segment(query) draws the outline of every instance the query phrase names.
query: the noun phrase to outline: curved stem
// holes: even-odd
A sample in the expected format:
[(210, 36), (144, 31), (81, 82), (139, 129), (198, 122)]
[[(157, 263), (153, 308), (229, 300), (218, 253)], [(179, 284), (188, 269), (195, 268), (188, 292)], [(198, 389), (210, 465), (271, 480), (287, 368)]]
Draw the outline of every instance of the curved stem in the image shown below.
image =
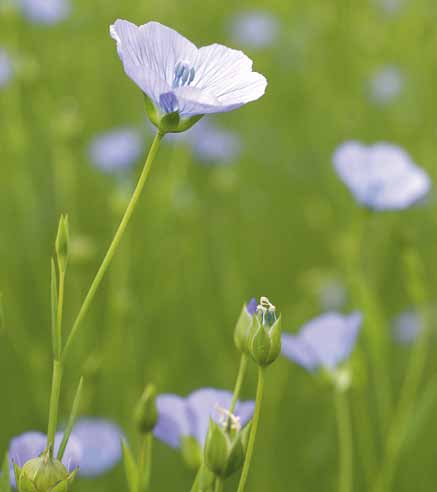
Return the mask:
[(239, 369), (233, 393), (233, 396), (229, 410), (230, 413), (233, 413), (235, 409), (237, 403), (241, 392), (241, 388), (247, 371), (248, 357), (246, 354), (242, 353), (240, 363)]
[(335, 401), (337, 420), (339, 446), (339, 492), (352, 492), (353, 474), (353, 464), (352, 453), (353, 451), (352, 440), (351, 421), (346, 392), (339, 390), (335, 390)]
[(62, 354), (64, 360), (78, 331), (78, 329), (90, 306), (97, 290), (121, 241), (126, 228), (135, 209), (148, 176), (153, 162), (159, 149), (160, 142), (164, 135), (158, 131), (154, 139), (135, 189), (111, 243), (103, 260), (92, 282), (73, 325)]
[(252, 458), (260, 416), (262, 402), (264, 389), (264, 371), (265, 369), (259, 366), (258, 371), (258, 380), (254, 415), (252, 421), (249, 440), (242, 472), (238, 488), (238, 492), (243, 492), (245, 489)]

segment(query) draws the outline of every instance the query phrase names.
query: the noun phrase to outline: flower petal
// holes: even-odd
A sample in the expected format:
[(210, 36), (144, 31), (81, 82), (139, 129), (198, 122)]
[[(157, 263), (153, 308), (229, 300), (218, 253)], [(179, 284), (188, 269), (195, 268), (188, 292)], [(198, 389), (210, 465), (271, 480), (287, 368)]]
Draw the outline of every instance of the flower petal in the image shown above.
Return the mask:
[[(81, 444), (75, 435), (71, 435), (68, 441), (68, 443), (63, 456), (62, 462), (68, 471), (70, 472), (77, 468), (81, 466), (83, 457)], [(55, 456), (56, 456), (63, 437), (63, 432), (59, 432), (55, 434), (54, 452)]]
[(158, 396), (156, 401), (158, 412), (158, 421), (154, 430), (154, 434), (156, 438), (175, 448), (179, 447), (181, 437), (190, 435), (190, 429), (189, 422), (185, 400), (177, 395), (169, 394), (163, 394)]
[(259, 98), (264, 94), (267, 83), (265, 77), (258, 73), (252, 71), (252, 60), (240, 51), (229, 48), (219, 44), (214, 44), (199, 49), (195, 69), (196, 74), (192, 85), (200, 89), (205, 90), (214, 95), (223, 107), (211, 112), (219, 112), (226, 111), (230, 108), (237, 107)]
[(193, 62), (196, 56), (197, 50), (196, 46), (184, 37), (172, 29), (157, 22), (152, 22), (139, 26), (125, 20), (118, 19), (110, 28), (110, 35), (117, 43), (117, 51), (123, 63), (126, 74), (159, 106), (159, 96), (171, 90), (176, 64), (180, 61)]
[(299, 336), (311, 349), (317, 356), (319, 366), (332, 370), (349, 356), (354, 346), (362, 321), (362, 315), (357, 312), (348, 316), (344, 316), (335, 312), (331, 312), (318, 317), (309, 322), (303, 327)]
[(299, 336), (288, 334), (282, 334), (282, 342), (281, 353), (287, 358), (295, 362), (306, 370), (311, 371), (315, 370), (319, 362), (317, 356), (308, 344)]
[(106, 420), (95, 418), (85, 418), (79, 420), (73, 429), (72, 435), (77, 439), (80, 444), (82, 451), (82, 457), (80, 465), (79, 474), (83, 476), (96, 476), (101, 474), (112, 468), (121, 459), (121, 448), (120, 441), (122, 437), (122, 433), (118, 426), (111, 422)]

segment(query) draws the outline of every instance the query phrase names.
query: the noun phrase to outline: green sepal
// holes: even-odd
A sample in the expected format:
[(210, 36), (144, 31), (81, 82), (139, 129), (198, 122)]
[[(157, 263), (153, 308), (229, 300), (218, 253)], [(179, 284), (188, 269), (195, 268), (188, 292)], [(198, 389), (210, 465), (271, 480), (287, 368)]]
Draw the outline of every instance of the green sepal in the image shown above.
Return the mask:
[(17, 483), (18, 492), (37, 492), (37, 490), (33, 482), (26, 476), (22, 474), (20, 474), (20, 479)]
[(254, 316), (251, 316), (248, 312), (245, 303), (243, 306), (238, 320), (234, 332), (234, 342), (237, 348), (241, 353), (248, 354), (249, 352), (249, 342), (250, 338), (251, 328), (253, 321)]
[(0, 478), (0, 492), (10, 492), (11, 488), (10, 483), (10, 474), (9, 459), (8, 454), (6, 454), (3, 462), (2, 467)]
[(241, 441), (243, 446), (244, 452), (246, 452), (250, 435), (252, 426), (252, 419), (241, 431)]
[(135, 422), (140, 433), (146, 434), (150, 432), (155, 428), (158, 418), (158, 411), (156, 405), (156, 387), (150, 384), (146, 386), (146, 387), (135, 409), (134, 416)]
[(145, 105), (147, 114), (151, 122), (158, 128), (159, 128), (159, 124), (160, 118), (155, 106), (150, 98), (145, 94), (144, 93), (145, 101)]
[(189, 129), (201, 119), (204, 115), (197, 115), (190, 117), (181, 119), (177, 128), (173, 130), (171, 131), (175, 133), (180, 133), (185, 131)]
[(270, 328), (262, 325), (259, 319), (255, 315), (254, 320), (254, 330), (252, 327), (252, 332), (253, 334), (250, 343), (250, 354), (255, 362), (262, 367), (266, 367), (275, 361), (279, 356), (281, 349), (281, 317), (279, 317)]
[(52, 491), (50, 492), (66, 492), (68, 489), (70, 484), (74, 479), (75, 478), (78, 471), (78, 468), (76, 468), (63, 480), (50, 490)]
[(282, 324), (282, 319), (280, 314), (278, 318), (270, 329), (269, 334), (271, 341), (271, 347), (269, 357), (271, 363), (275, 361), (279, 356), (281, 352), (281, 346)]
[(159, 123), (159, 128), (163, 133), (167, 133), (176, 132), (179, 126), (180, 122), (180, 115), (177, 111), (173, 111), (175, 112), (165, 114), (161, 119)]
[(126, 441), (122, 440), (121, 442), (122, 448), (123, 459), (126, 477), (128, 483), (129, 491), (132, 492), (138, 492), (139, 478), (138, 466), (128, 445)]
[(206, 438), (204, 450), (204, 460), (206, 465), (212, 472), (221, 477), (225, 477), (228, 464), (228, 459), (231, 445), (229, 437), (226, 434), (223, 428), (211, 419), (210, 419), (207, 437)]
[(201, 467), (203, 460), (203, 454), (202, 449), (200, 445), (196, 439), (191, 436), (182, 436), (180, 440), (180, 448), (183, 459), (185, 463), (190, 469), (197, 470)]
[(233, 442), (229, 451), (226, 470), (225, 473), (224, 478), (228, 477), (237, 471), (243, 466), (245, 455), (245, 450), (243, 445), (242, 440), (241, 432), (239, 432)]
[(18, 487), (19, 480), (21, 473), (21, 469), (14, 461), (13, 465), (15, 480)]

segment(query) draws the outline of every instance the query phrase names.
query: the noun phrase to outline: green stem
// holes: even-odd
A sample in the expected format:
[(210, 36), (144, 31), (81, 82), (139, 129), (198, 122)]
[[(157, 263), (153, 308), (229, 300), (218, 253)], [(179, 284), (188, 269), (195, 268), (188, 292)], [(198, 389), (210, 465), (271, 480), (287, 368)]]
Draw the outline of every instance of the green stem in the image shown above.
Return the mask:
[(78, 329), (92, 302), (98, 288), (120, 243), (126, 228), (135, 209), (149, 174), (153, 162), (158, 152), (159, 146), (164, 134), (158, 131), (154, 139), (135, 189), (111, 243), (103, 260), (93, 280), (80, 309), (67, 340), (66, 344), (64, 348), (62, 357), (65, 358), (77, 333)]
[(58, 360), (54, 360), (53, 365), (52, 386), (51, 391), (49, 412), (48, 433), (47, 447), (50, 457), (53, 457), (53, 453), (55, 436), (57, 426), (59, 405), (60, 394), (63, 371), (63, 366), (62, 362)]
[(252, 458), (260, 416), (262, 402), (264, 389), (264, 368), (260, 366), (258, 368), (258, 380), (254, 415), (252, 421), (248, 445), (247, 447), (245, 459), (241, 476), (237, 492), (243, 492), (245, 489)]
[(63, 307), (64, 297), (65, 275), (65, 271), (59, 268), (59, 276), (58, 299), (56, 319), (56, 329), (55, 333), (56, 341), (56, 357), (59, 361), (61, 359), (62, 351), (62, 329)]
[(223, 481), (220, 477), (216, 477), (215, 483), (214, 492), (222, 492), (223, 490)]
[(339, 492), (352, 492), (353, 474), (353, 464), (352, 455), (353, 449), (352, 440), (351, 421), (346, 392), (339, 390), (335, 390), (335, 401), (337, 421), (339, 445)]
[(430, 327), (429, 312), (427, 305), (427, 295), (424, 281), (422, 277), (423, 273), (423, 267), (418, 256), (412, 248), (403, 253), (406, 271), (406, 283), (409, 288), (410, 297), (417, 309), (422, 309), (422, 329), (417, 338), (410, 359), (402, 387), (398, 405), (388, 433), (385, 451), (385, 460), (383, 469), (378, 479), (375, 490), (379, 492), (385, 492), (390, 490), (406, 434), (408, 423), (415, 405), (417, 394), (417, 390), (423, 374), (429, 348)]
[(141, 479), (141, 491), (147, 492), (149, 488), (151, 476), (152, 456), (153, 434), (149, 432), (146, 435), (142, 436), (142, 440), (140, 449), (139, 462), (139, 471)]
[(248, 357), (246, 354), (242, 353), (240, 361), (240, 364), (238, 373), (234, 388), (232, 401), (229, 410), (230, 413), (233, 413), (235, 409), (237, 403), (241, 392), (241, 388), (244, 381), (247, 370), (248, 361)]

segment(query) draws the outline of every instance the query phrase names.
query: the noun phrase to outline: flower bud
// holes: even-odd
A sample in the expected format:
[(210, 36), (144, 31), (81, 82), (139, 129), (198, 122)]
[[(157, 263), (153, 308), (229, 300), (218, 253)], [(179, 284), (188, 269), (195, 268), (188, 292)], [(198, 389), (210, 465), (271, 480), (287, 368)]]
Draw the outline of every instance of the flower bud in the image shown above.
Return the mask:
[(59, 222), (57, 235), (55, 243), (55, 247), (59, 270), (65, 272), (68, 260), (69, 252), (69, 225), (68, 216), (62, 214)]
[(250, 354), (255, 362), (262, 367), (266, 367), (275, 361), (278, 357), (281, 351), (281, 316), (277, 317), (275, 308), (266, 297), (262, 297), (258, 306), (256, 314), (253, 318), (253, 322), (251, 328), (249, 348), (250, 348)]
[(26, 462), (21, 469), (15, 465), (15, 470), (18, 492), (66, 492), (77, 471), (77, 469), (69, 473), (61, 461), (50, 458), (47, 453)]
[(138, 430), (142, 433), (146, 434), (151, 432), (156, 425), (158, 418), (158, 412), (156, 404), (156, 388), (152, 385), (148, 384), (146, 387), (136, 407), (134, 417)]
[(204, 460), (207, 467), (217, 476), (224, 479), (228, 477), (241, 468), (244, 462), (247, 443), (247, 433), (250, 425), (243, 429), (239, 428), (239, 420), (232, 415), (228, 415), (223, 421), (223, 425), (218, 424), (211, 419), (205, 444), (204, 453)]
[(253, 318), (257, 308), (257, 304), (255, 299), (251, 299), (248, 303), (244, 305), (241, 311), (240, 316), (237, 322), (234, 333), (234, 342), (237, 348), (241, 353), (248, 354), (249, 352), (249, 342)]

